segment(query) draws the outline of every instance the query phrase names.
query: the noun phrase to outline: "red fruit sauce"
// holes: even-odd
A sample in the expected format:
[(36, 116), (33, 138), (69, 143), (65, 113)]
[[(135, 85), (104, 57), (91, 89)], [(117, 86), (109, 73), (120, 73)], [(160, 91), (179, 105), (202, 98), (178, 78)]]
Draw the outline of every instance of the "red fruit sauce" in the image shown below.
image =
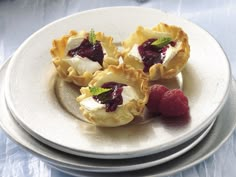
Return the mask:
[(82, 57), (86, 57), (91, 60), (98, 62), (102, 67), (104, 55), (100, 41), (96, 41), (95, 44), (92, 44), (88, 39), (84, 39), (81, 44), (77, 47), (73, 49), (69, 50), (68, 54), (67, 55), (71, 57), (78, 55)]
[[(148, 72), (150, 67), (155, 64), (159, 63), (163, 63), (165, 57), (165, 53), (167, 49), (169, 46), (167, 45), (161, 48), (158, 47), (150, 44), (154, 43), (153, 42), (157, 40), (157, 38), (151, 38), (142, 43), (138, 48), (139, 54), (140, 54), (144, 65), (144, 69), (143, 70), (144, 72)], [(173, 48), (176, 44), (176, 42), (172, 41), (169, 43)]]
[(100, 87), (105, 88), (111, 88), (111, 90), (107, 92), (102, 93), (96, 96), (93, 96), (93, 97), (97, 102), (101, 104), (105, 104), (106, 106), (106, 112), (112, 112), (116, 110), (119, 104), (120, 106), (123, 102), (123, 99), (121, 94), (122, 94), (123, 89), (122, 87), (127, 85), (125, 84), (113, 82), (108, 82), (106, 83), (105, 83)]

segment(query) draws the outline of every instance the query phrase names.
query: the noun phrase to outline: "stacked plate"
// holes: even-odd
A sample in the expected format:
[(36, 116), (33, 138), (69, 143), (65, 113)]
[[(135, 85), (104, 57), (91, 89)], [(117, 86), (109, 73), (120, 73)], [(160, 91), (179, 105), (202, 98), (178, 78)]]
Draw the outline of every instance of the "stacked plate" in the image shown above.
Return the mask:
[[(54, 167), (71, 174), (80, 176), (105, 176), (125, 174), (130, 176), (167, 175), (186, 168), (199, 162), (211, 154), (224, 142), (234, 129), (236, 121), (234, 117), (235, 111), (233, 107), (235, 103), (236, 86), (231, 77), (230, 67), (226, 57), (220, 46), (208, 33), (192, 23), (182, 19), (153, 9), (126, 7), (118, 7), (93, 10), (77, 14), (61, 19), (46, 26), (34, 34), (22, 44), (9, 61), (4, 64), (0, 72), (0, 81), (2, 86), (0, 90), (0, 113), (1, 117), (0, 122), (2, 127), (11, 138), (31, 152), (42, 158)], [(51, 61), (50, 50), (52, 40), (65, 34), (72, 29), (79, 30), (83, 29), (88, 30), (92, 28), (113, 36), (117, 44), (126, 38), (139, 25), (151, 27), (161, 22), (181, 26), (188, 35), (191, 48), (191, 54), (188, 64), (182, 73), (171, 82), (162, 82), (170, 87), (181, 87), (189, 100), (190, 114), (188, 118), (169, 121), (159, 117), (153, 117), (147, 121), (141, 118), (125, 126), (114, 128), (99, 128), (84, 121), (75, 99), (80, 94), (78, 88), (61, 80), (57, 75)], [(214, 135), (219, 135), (216, 140)], [(207, 146), (203, 141), (208, 141)]]

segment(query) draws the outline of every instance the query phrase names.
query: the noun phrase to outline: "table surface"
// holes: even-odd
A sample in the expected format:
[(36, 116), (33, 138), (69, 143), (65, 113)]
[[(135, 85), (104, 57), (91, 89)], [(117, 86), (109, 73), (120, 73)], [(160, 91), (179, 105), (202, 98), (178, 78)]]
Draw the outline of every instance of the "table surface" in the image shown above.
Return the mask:
[[(231, 64), (232, 71), (234, 78), (236, 75), (236, 50), (233, 42), (236, 41), (236, 37), (235, 33), (236, 29), (236, 1), (232, 0), (180, 0), (121, 0), (117, 1), (113, 0), (92, 0), (90, 1), (82, 0), (0, 0), (0, 64), (4, 62), (20, 45), (25, 39), (40, 28), (55, 20), (68, 15), (86, 10), (104, 7), (119, 6), (135, 6), (155, 8), (174, 15), (180, 16), (193, 22), (200, 26), (210, 33), (220, 44), (225, 52)], [(69, 177), (69, 175), (64, 174), (50, 167), (45, 163), (33, 155), (27, 152), (7, 138), (6, 134), (0, 128), (0, 176), (5, 177)], [(236, 132), (235, 132), (229, 139), (216, 153), (206, 160), (199, 164), (191, 168), (169, 177), (231, 177), (236, 176)]]

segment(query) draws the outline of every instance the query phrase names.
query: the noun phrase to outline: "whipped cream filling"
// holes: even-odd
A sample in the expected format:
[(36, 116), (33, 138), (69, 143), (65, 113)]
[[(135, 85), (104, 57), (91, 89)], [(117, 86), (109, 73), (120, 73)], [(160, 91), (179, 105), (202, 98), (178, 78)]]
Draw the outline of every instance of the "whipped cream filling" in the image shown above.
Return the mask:
[(165, 57), (163, 63), (164, 66), (167, 66), (168, 64), (174, 57), (180, 49), (182, 42), (177, 42), (175, 46), (173, 47), (169, 44), (167, 49), (165, 53)]
[(129, 51), (128, 55), (134, 57), (137, 61), (142, 62), (142, 58), (140, 54), (138, 49), (139, 45), (138, 44), (134, 44), (131, 50)]
[(102, 66), (97, 62), (91, 60), (85, 57), (83, 58), (77, 55), (77, 56), (65, 58), (64, 61), (65, 61), (76, 70), (79, 75), (81, 75), (86, 72), (93, 73), (102, 68)]
[[(123, 90), (121, 96), (122, 94), (123, 101), (122, 105), (118, 105), (118, 107), (119, 107), (128, 103), (133, 100), (137, 100), (139, 98), (134, 88), (130, 86), (122, 86)], [(80, 105), (84, 107), (86, 109), (91, 111), (95, 111), (99, 109), (105, 109), (105, 104), (101, 104), (99, 103), (91, 96), (92, 97), (88, 97), (84, 99), (80, 102)]]
[(108, 53), (103, 45), (102, 41), (101, 43), (102, 49), (103, 50), (104, 58), (108, 57), (109, 56)]
[(67, 54), (68, 52), (69, 51), (73, 49), (78, 47), (82, 42), (87, 35), (86, 36), (86, 32), (83, 32), (79, 34), (78, 35), (69, 37), (69, 38), (66, 45), (65, 53)]

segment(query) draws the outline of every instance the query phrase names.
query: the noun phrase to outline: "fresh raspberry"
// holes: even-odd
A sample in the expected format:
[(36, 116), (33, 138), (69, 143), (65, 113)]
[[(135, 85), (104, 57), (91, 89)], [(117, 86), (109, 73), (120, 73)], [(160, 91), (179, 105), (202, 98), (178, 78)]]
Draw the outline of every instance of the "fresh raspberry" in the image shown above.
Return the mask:
[(150, 111), (148, 112), (154, 113), (160, 114), (158, 113), (160, 113), (159, 109), (160, 101), (165, 92), (167, 92), (169, 89), (162, 85), (156, 84), (152, 86), (151, 85), (149, 99), (147, 105), (146, 105), (148, 110)]
[(184, 94), (180, 89), (172, 89), (174, 90), (170, 90), (166, 92), (165, 92), (160, 101), (160, 112), (162, 115), (167, 117), (180, 116), (185, 114), (188, 113), (189, 109), (188, 103), (188, 99), (187, 98)]

